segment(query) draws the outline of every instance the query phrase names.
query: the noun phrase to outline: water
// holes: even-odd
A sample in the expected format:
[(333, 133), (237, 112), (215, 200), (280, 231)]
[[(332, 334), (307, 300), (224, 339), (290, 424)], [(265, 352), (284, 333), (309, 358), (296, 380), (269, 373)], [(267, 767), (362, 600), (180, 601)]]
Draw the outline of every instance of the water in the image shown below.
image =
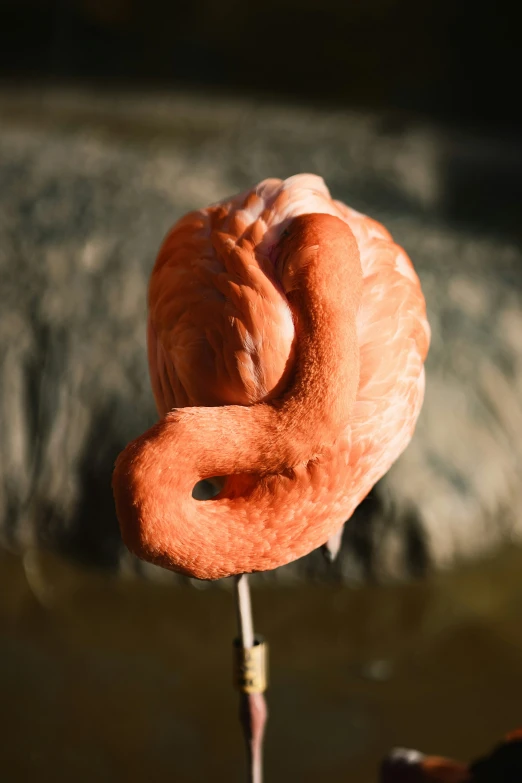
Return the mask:
[[(30, 552), (24, 560), (4, 552), (0, 558), (0, 691), (2, 695), (2, 780), (37, 781), (188, 783), (215, 780), (244, 781), (244, 760), (231, 672), (231, 640), (235, 631), (231, 585), (202, 590), (173, 588), (169, 585), (119, 579), (75, 568), (49, 556)], [(301, 783), (324, 780), (375, 783), (379, 758), (396, 744), (466, 759), (486, 751), (508, 730), (522, 723), (522, 550), (512, 549), (489, 561), (419, 583), (357, 589), (312, 584), (304, 587), (258, 586), (253, 592), (256, 627), (270, 643), (269, 720), (266, 741), (266, 783), (292, 780)]]

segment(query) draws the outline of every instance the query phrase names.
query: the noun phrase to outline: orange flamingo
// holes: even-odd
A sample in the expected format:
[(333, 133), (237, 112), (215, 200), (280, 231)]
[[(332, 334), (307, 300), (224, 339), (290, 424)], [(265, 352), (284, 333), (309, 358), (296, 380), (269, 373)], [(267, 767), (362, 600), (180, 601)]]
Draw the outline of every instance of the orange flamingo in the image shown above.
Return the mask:
[[(304, 174), (284, 180), (268, 179), (249, 191), (180, 219), (165, 239), (152, 273), (149, 292), (148, 350), (152, 385), (160, 420), (124, 450), (116, 462), (113, 483), (117, 514), (125, 543), (138, 557), (203, 580), (272, 569), (306, 554), (338, 535), (345, 521), (409, 443), (423, 401), (425, 361), (430, 335), (420, 283), (409, 259), (380, 224), (333, 199), (321, 178)], [(204, 479), (213, 480), (220, 492), (205, 503), (193, 497), (193, 487)]]
[(428, 756), (413, 750), (396, 749), (382, 764), (380, 779), (381, 783), (519, 783), (522, 779), (522, 729), (517, 729), (506, 736), (491, 752), (468, 765), (458, 761), (436, 756)]

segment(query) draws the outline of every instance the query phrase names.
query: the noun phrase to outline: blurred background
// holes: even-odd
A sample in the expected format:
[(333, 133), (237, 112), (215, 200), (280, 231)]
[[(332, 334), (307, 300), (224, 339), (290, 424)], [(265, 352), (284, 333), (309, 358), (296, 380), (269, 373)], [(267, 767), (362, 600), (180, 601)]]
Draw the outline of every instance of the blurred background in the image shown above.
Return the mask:
[(271, 643), (270, 718), (266, 742), (267, 780), (376, 782), (379, 758), (394, 744), (470, 759), (522, 721), (522, 548), (522, 252), (521, 247), (522, 147), (517, 96), (519, 70), (514, 11), (455, 2), (333, 1), (161, 3), (157, 0), (1, 0), (0, 9), (0, 711), (2, 780), (196, 781), (244, 779), (243, 751), (231, 681), (232, 596), (230, 583), (197, 584), (139, 563), (122, 549), (113, 509), (110, 478), (116, 453), (155, 420), (145, 354), (145, 295), (148, 276), (163, 235), (179, 215), (250, 186), (261, 179), (310, 171), (324, 177), (334, 196), (382, 221), (411, 257), (421, 277), (433, 332), (425, 406), (412, 445), (347, 524), (339, 560), (328, 568), (319, 552), (253, 582), (256, 625)]

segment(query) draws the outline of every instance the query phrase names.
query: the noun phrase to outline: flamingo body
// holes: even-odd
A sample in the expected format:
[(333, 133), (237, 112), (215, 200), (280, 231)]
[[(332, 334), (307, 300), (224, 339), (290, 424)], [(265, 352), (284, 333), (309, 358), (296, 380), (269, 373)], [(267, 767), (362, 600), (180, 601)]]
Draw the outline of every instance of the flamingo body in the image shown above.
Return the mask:
[[(113, 479), (116, 508), (125, 544), (142, 558), (197, 578), (212, 579), (240, 573), (272, 569), (316, 549), (336, 532), (409, 443), (423, 401), (424, 367), (430, 335), (421, 288), (409, 258), (380, 224), (332, 199), (323, 180), (313, 175), (299, 175), (286, 180), (265, 180), (252, 190), (181, 219), (166, 237), (152, 273), (149, 292), (148, 346), (150, 374), (160, 422), (131, 444), (118, 458)], [(191, 495), (196, 482), (216, 476), (227, 477), (218, 496), (202, 503)]]

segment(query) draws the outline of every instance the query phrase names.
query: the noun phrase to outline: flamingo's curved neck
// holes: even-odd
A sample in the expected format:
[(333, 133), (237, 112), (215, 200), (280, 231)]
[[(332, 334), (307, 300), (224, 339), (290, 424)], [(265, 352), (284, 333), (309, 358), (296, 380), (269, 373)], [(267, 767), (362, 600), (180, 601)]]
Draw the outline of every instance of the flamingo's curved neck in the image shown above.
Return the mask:
[(359, 385), (359, 350), (356, 327), (356, 320), (362, 291), (362, 274), (358, 247), (350, 228), (337, 218), (327, 215), (313, 215), (296, 219), (296, 234), (288, 252), (296, 254), (288, 260), (282, 280), (292, 287), (287, 295), (296, 318), (297, 348), (295, 378), (286, 395), (273, 405), (291, 441), (287, 444), (294, 462), (310, 459), (322, 446), (331, 444), (348, 423)]

